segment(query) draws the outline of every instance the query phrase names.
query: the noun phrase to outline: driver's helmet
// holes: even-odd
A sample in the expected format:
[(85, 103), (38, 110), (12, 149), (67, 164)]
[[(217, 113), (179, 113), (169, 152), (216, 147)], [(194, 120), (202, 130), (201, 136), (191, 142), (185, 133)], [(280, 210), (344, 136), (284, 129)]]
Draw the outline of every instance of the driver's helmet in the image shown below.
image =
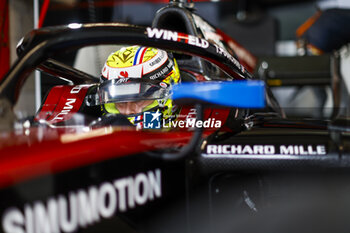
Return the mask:
[(104, 112), (114, 114), (124, 114), (134, 126), (142, 128), (143, 112), (158, 112), (162, 113), (162, 119), (171, 120), (177, 111), (177, 107), (173, 105), (171, 98), (171, 86), (180, 82), (180, 72), (176, 61), (171, 54), (163, 50), (150, 47), (131, 46), (129, 47), (124, 47), (113, 53), (109, 56), (102, 69), (101, 82), (99, 88), (99, 96), (102, 106)]

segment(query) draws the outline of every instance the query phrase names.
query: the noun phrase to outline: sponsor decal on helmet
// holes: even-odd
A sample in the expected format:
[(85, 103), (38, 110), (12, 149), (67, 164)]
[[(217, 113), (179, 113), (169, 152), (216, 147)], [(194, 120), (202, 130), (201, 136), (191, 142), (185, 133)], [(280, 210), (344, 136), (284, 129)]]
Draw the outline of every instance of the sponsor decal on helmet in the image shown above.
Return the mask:
[(113, 216), (118, 212), (125, 212), (138, 206), (141, 206), (162, 196), (161, 181), (161, 169), (156, 169), (143, 173), (139, 173), (133, 176), (117, 179), (111, 182), (107, 181), (102, 183), (98, 186), (93, 185), (85, 189), (81, 189), (72, 191), (65, 195), (58, 195), (54, 197), (50, 197), (45, 201), (36, 201), (33, 203), (25, 203), (22, 209), (15, 207), (10, 207), (3, 213), (2, 220), (2, 224), (3, 232), (8, 233), (16, 232), (21, 233), (76, 232), (79, 228), (83, 228), (96, 223)]
[(159, 84), (159, 85), (164, 88), (167, 88), (168, 85), (166, 83), (162, 82)]
[(130, 77), (135, 78), (141, 78), (142, 76), (150, 73), (153, 72), (162, 66), (167, 60), (168, 62), (168, 57), (167, 53), (163, 50), (158, 50), (158, 53), (153, 57), (149, 60), (144, 62), (140, 62), (140, 61), (136, 64), (132, 66), (126, 67), (113, 67), (109, 65), (106, 62), (102, 70), (102, 76), (108, 79), (114, 79), (123, 77), (124, 78)]
[[(122, 71), (120, 72), (120, 76), (122, 76), (124, 78), (130, 77), (129, 76), (129, 75), (127, 71)], [(119, 78), (120, 78), (121, 77), (119, 77)]]
[(116, 84), (120, 84), (128, 82), (130, 78), (120, 78), (115, 81)]
[(159, 63), (164, 59), (165, 55), (165, 53), (161, 52), (159, 57), (158, 57), (153, 61), (148, 64), (151, 66), (151, 67)]
[(153, 80), (162, 77), (170, 72), (171, 69), (172, 71), (173, 63), (171, 62), (169, 62), (163, 69), (154, 74), (149, 77), (149, 79)]

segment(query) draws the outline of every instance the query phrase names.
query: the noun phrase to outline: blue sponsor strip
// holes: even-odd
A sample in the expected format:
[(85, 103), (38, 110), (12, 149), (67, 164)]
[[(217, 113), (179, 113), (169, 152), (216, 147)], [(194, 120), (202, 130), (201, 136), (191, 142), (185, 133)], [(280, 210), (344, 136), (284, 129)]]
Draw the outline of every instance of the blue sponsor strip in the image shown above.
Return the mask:
[(230, 107), (249, 108), (261, 108), (265, 107), (265, 85), (263, 81), (253, 80), (249, 81), (235, 81), (213, 82), (209, 82), (183, 83), (173, 86), (173, 100), (186, 100), (186, 103), (190, 104), (194, 104), (197, 102), (205, 102), (217, 105)]

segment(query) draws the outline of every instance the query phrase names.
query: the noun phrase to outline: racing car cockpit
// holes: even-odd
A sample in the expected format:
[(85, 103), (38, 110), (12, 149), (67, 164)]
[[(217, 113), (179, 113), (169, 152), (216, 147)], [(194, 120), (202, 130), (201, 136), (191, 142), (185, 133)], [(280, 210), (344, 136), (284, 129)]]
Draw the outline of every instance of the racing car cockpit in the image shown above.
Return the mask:
[[(193, 12), (190, 4), (175, 0), (158, 12), (151, 28), (118, 23), (88, 24), (72, 24), (60, 27), (36, 30), (27, 35), (18, 46), (19, 59), (0, 84), (0, 124), (9, 127), (8, 132), (1, 131), (0, 196), (4, 201), (0, 202), (1, 232), (104, 232), (108, 231), (139, 232), (271, 232), (290, 232), (283, 226), (290, 226), (291, 218), (297, 227), (307, 219), (328, 219), (328, 201), (340, 198), (331, 208), (333, 214), (339, 209), (344, 211), (343, 218), (349, 217), (349, 129), (332, 128), (327, 121), (285, 119), (281, 110), (262, 80), (254, 80), (250, 72), (252, 67), (243, 65), (244, 57), (234, 55), (234, 41)], [(45, 79), (66, 80), (48, 88), (34, 119), (7, 117), (15, 109), (21, 85), (34, 70), (39, 70)], [(97, 73), (90, 73), (68, 62), (67, 50), (87, 59), (103, 57)], [(88, 47), (93, 47), (91, 57), (75, 51)], [(106, 47), (107, 55), (101, 56), (102, 47), (111, 45), (116, 47)], [(305, 219), (300, 212), (307, 213)], [(336, 226), (338, 218), (334, 218)]]

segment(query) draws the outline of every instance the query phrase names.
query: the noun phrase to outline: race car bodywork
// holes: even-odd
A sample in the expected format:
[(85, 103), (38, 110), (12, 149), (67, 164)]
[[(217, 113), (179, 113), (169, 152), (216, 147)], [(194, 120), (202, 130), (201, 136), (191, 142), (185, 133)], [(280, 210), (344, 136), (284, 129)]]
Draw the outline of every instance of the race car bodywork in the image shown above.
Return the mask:
[[(0, 144), (0, 232), (202, 232), (263, 232), (313, 229), (319, 231), (346, 229), (349, 210), (349, 142), (346, 126), (348, 122), (306, 119), (298, 120), (287, 119), (266, 85), (264, 93), (243, 95), (249, 91), (258, 92), (249, 85), (255, 79), (250, 73), (254, 58), (247, 54), (238, 59), (233, 52), (238, 48), (228, 46), (235, 42), (184, 6), (174, 2), (156, 14), (153, 27), (141, 27), (117, 23), (101, 24), (75, 25), (32, 31), (18, 46), (19, 59), (0, 83), (2, 133)], [(192, 104), (185, 114), (194, 113), (197, 120), (218, 119), (222, 124), (219, 128), (186, 130), (138, 131), (124, 124), (121, 119), (102, 119), (100, 107), (90, 104), (99, 85), (98, 78), (60, 63), (52, 58), (55, 53), (89, 45), (110, 44), (137, 44), (169, 50), (176, 54), (183, 76), (192, 80), (185, 83), (191, 85), (192, 94), (180, 86), (174, 94), (178, 104)], [(14, 121), (13, 109), (23, 82), (34, 69), (39, 69), (56, 77), (70, 80), (70, 84), (52, 87), (35, 117)], [(241, 85), (242, 92), (223, 91), (228, 85), (224, 81), (237, 84), (239, 79), (249, 83)], [(180, 23), (174, 26), (168, 19), (178, 19)], [(212, 84), (218, 84), (220, 89), (206, 88)], [(248, 97), (256, 97), (251, 101), (257, 105), (248, 105)], [(208, 34), (220, 39), (212, 42)], [(261, 102), (266, 103), (266, 107), (259, 109)], [(246, 60), (246, 66), (241, 65), (240, 60)]]

